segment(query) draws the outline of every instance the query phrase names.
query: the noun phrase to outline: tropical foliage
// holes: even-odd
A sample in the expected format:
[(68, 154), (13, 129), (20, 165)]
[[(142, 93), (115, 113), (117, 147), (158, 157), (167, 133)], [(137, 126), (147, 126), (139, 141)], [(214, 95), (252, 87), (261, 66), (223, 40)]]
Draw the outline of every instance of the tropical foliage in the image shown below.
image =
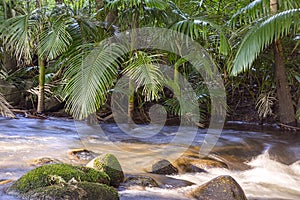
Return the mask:
[[(56, 94), (62, 97), (65, 103), (65, 110), (76, 118), (83, 119), (107, 106), (115, 86), (122, 77), (127, 77), (128, 81), (122, 85), (133, 93), (128, 95), (128, 115), (133, 118), (133, 113), (147, 111), (147, 106), (158, 103), (166, 107), (170, 115), (181, 115), (180, 101), (185, 101), (180, 91), (172, 91), (165, 86), (166, 82), (174, 88), (178, 88), (179, 74), (190, 83), (197, 96), (196, 103), (200, 108), (202, 119), (209, 119), (211, 95), (219, 95), (210, 93), (203, 78), (188, 61), (182, 58), (180, 45), (175, 42), (171, 45), (178, 54), (150, 48), (130, 49), (138, 45), (138, 41), (130, 46), (110, 41), (106, 43), (109, 38), (136, 28), (149, 27), (166, 28), (187, 35), (204, 47), (218, 67), (226, 85), (228, 103), (237, 106), (244, 100), (233, 98), (237, 95), (243, 99), (246, 92), (252, 102), (252, 106), (258, 110), (257, 115), (263, 118), (279, 116), (280, 122), (289, 123), (295, 120), (296, 108), (300, 108), (299, 56), (300, 40), (300, 3), (296, 0), (277, 0), (231, 1), (152, 0), (94, 0), (86, 1), (52, 0), (26, 1), (0, 0), (0, 59), (1, 69), (6, 75), (1, 77), (16, 76), (20, 78), (10, 78), (10, 83), (25, 85), (25, 79), (33, 81), (30, 87), (25, 89), (39, 98), (31, 98), (37, 112), (44, 113), (44, 99), (46, 94)], [(164, 65), (174, 66), (173, 78), (165, 79)], [(289, 119), (284, 121), (283, 110), (288, 110)], [(2, 107), (8, 108), (8, 103), (1, 97)], [(282, 102), (282, 96), (289, 97), (290, 101)], [(285, 109), (284, 104), (289, 104), (289, 109)], [(236, 109), (231, 106), (230, 114)], [(279, 88), (283, 83), (285, 88)], [(136, 31), (137, 38), (140, 32)]]

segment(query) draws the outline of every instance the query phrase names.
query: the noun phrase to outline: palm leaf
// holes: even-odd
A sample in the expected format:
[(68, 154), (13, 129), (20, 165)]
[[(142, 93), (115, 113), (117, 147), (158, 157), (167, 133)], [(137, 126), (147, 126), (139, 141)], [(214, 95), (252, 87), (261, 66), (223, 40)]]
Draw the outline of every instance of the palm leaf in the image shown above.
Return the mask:
[(216, 45), (217, 43), (219, 47), (219, 52), (223, 54), (223, 55), (227, 55), (229, 51), (230, 46), (226, 36), (224, 32), (224, 28), (223, 28), (215, 23), (211, 20), (206, 19), (202, 18), (198, 18), (192, 19), (188, 18), (184, 18), (184, 19), (179, 21), (174, 24), (171, 28), (181, 33), (183, 33), (189, 36), (193, 39), (197, 40), (198, 39), (202, 39), (207, 42), (209, 35), (213, 32), (219, 33), (218, 34), (218, 41), (216, 41)]
[(158, 94), (162, 89), (162, 82), (163, 76), (159, 68), (159, 63), (158, 65), (159, 59), (157, 59), (163, 55), (159, 55), (161, 54), (149, 55), (143, 51), (139, 51), (134, 54), (134, 55), (129, 61), (124, 64), (128, 64), (128, 65), (123, 71), (124, 75), (127, 75), (130, 79), (136, 83), (137, 87), (138, 88), (143, 87), (143, 91), (142, 93), (145, 97), (146, 100), (152, 100), (157, 99), (159, 95)]
[(28, 15), (21, 15), (10, 19), (6, 20), (0, 28), (1, 36), (5, 45), (6, 49), (9, 51), (14, 52), (14, 53), (18, 60), (24, 59), (26, 61), (30, 63), (31, 59), (32, 40), (33, 30), (37, 30), (37, 25), (35, 20), (31, 20)]
[(105, 102), (108, 89), (112, 86), (113, 82), (117, 76), (118, 60), (123, 53), (123, 50), (120, 46), (112, 44), (100, 44), (86, 56), (86, 52), (82, 53), (74, 59), (72, 61), (74, 62), (70, 63), (72, 67), (68, 69), (66, 76), (67, 79), (69, 79), (66, 86), (63, 91), (67, 99), (66, 106), (66, 110), (72, 114), (75, 118), (80, 119), (86, 118), (88, 115), (97, 111), (101, 105)]
[(240, 24), (241, 24), (242, 20), (246, 19), (245, 18), (244, 15), (248, 15), (247, 19), (249, 23), (250, 23), (258, 18), (265, 16), (270, 12), (270, 0), (254, 0), (246, 6), (242, 8), (236, 13), (234, 14), (230, 20), (230, 25), (231, 23), (234, 27), (235, 26), (238, 19)]
[(269, 45), (275, 40), (283, 36), (288, 35), (291, 31), (291, 27), (295, 31), (297, 31), (297, 27), (299, 27), (300, 17), (300, 9), (294, 9), (292, 10), (284, 11), (270, 17), (264, 18), (266, 19), (259, 23), (251, 29), (248, 32), (242, 41), (239, 47), (236, 55), (233, 62), (233, 66), (231, 72), (232, 75), (237, 75), (237, 74), (250, 68), (250, 67), (254, 61), (263, 49)]
[(47, 60), (47, 61), (55, 59), (58, 56), (65, 52), (66, 50), (70, 45), (72, 41), (72, 38), (66, 27), (67, 27), (65, 20), (64, 21), (62, 17), (56, 17), (53, 19), (51, 19), (49, 24), (41, 34), (41, 35), (38, 48), (39, 54), (39, 55)]
[(106, 7), (113, 9), (120, 7), (123, 9), (138, 7), (146, 5), (146, 7), (151, 8), (155, 8), (160, 10), (164, 10), (169, 6), (168, 1), (162, 0), (116, 0), (112, 1), (107, 1)]

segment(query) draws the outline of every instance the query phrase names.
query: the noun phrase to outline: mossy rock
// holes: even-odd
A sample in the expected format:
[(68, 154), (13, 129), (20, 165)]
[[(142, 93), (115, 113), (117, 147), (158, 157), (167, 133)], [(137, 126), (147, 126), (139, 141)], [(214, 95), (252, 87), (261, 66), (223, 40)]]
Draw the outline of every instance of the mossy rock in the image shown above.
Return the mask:
[(106, 173), (110, 178), (110, 182), (111, 186), (118, 187), (119, 187), (120, 183), (123, 182), (124, 178), (124, 174), (120, 164), (118, 160), (114, 155), (110, 154), (106, 154), (93, 159), (89, 164), (88, 162), (87, 166)]
[(62, 186), (58, 185), (54, 185), (36, 189), (32, 190), (21, 196), (23, 199), (34, 200), (46, 199), (65, 200), (119, 200), (118, 192), (113, 188), (104, 184), (95, 183), (87, 182), (80, 182), (75, 184), (69, 184)]
[(62, 183), (66, 183), (70, 181), (75, 179), (77, 182), (81, 182), (85, 181), (90, 182), (101, 183), (109, 185), (110, 181), (109, 177), (106, 173), (95, 170), (91, 168), (78, 166), (74, 166), (66, 164), (51, 164), (49, 165), (44, 165), (30, 171), (19, 179), (9, 188), (9, 192), (21, 193), (21, 194), (38, 188), (45, 187), (53, 185)]
[(193, 191), (191, 192), (191, 196), (199, 200), (217, 200), (215, 199), (222, 200), (247, 200), (243, 190), (237, 182), (230, 176), (220, 176), (216, 178), (215, 178), (208, 182), (200, 186)]

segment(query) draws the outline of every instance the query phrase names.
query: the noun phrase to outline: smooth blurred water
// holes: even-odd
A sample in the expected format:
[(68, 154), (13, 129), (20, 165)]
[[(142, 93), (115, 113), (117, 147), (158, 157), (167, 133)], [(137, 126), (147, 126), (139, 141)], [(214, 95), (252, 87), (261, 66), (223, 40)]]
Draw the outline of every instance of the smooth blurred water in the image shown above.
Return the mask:
[[(115, 124), (105, 124), (95, 127), (80, 126), (80, 122), (64, 119), (54, 119), (40, 120), (23, 118), (15, 119), (0, 118), (0, 179), (8, 179), (15, 180), (34, 167), (30, 166), (30, 162), (35, 159), (45, 157), (55, 158), (66, 163), (76, 164), (68, 158), (67, 153), (70, 149), (79, 148), (86, 148), (98, 154), (105, 153), (115, 153), (126, 173), (135, 172), (142, 172), (151, 166), (150, 157), (154, 155), (162, 158), (167, 157), (171, 159), (176, 159), (180, 153), (192, 145), (195, 150), (194, 154), (197, 155), (197, 149), (204, 141), (206, 134), (206, 130), (198, 130), (194, 134), (194, 129), (188, 128), (182, 129), (183, 133), (178, 134), (179, 127), (174, 126), (164, 127), (161, 130), (154, 126), (141, 126), (131, 129), (130, 133), (123, 131)], [(223, 131), (221, 137), (209, 156), (232, 164), (230, 169), (209, 168), (207, 173), (187, 173), (170, 177), (195, 183), (195, 185), (176, 188), (169, 187), (159, 188), (149, 188), (133, 187), (129, 189), (119, 191), (122, 200), (137, 199), (141, 200), (156, 199), (190, 199), (187, 195), (192, 189), (220, 175), (230, 175), (241, 185), (249, 199), (300, 199), (300, 133), (283, 132), (275, 128), (262, 129), (258, 126), (240, 123), (242, 124), (232, 124)], [(17, 198), (5, 195), (4, 190), (8, 185), (0, 185), (0, 200), (14, 200)], [(166, 149), (178, 135), (177, 142), (171, 146), (174, 150)], [(249, 168), (243, 168), (245, 164)], [(188, 137), (195, 135), (192, 139)]]

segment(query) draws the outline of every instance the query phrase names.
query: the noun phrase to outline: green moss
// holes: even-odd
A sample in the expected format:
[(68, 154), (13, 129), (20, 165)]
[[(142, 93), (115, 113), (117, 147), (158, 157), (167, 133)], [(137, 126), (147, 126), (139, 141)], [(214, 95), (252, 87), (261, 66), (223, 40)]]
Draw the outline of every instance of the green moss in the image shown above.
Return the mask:
[(80, 187), (88, 193), (88, 199), (93, 200), (118, 200), (119, 198), (117, 190), (112, 187), (106, 186), (108, 185), (103, 184), (93, 183), (83, 182), (78, 185)]
[(94, 161), (93, 165), (95, 169), (106, 173), (110, 177), (112, 186), (118, 187), (121, 182), (123, 182), (124, 178), (124, 175), (120, 164), (118, 160), (114, 155), (110, 154), (105, 154), (104, 156), (96, 158)]
[[(67, 182), (73, 178), (77, 181), (82, 182), (80, 181), (96, 182), (100, 183), (109, 184), (110, 180), (107, 174), (103, 172), (100, 172), (91, 168), (74, 166), (66, 164), (52, 164), (50, 165), (45, 165), (37, 168), (29, 172), (16, 181), (10, 188), (11, 191), (15, 191), (21, 193), (25, 193), (31, 190), (42, 187), (46, 187), (51, 185), (58, 184), (57, 179), (63, 180), (62, 183)], [(53, 177), (58, 177), (55, 181)]]
[(104, 184), (95, 183), (87, 182), (81, 182), (74, 185), (69, 185), (71, 184), (66, 185), (63, 187), (56, 185), (49, 186), (42, 188), (38, 188), (27, 193), (22, 196), (23, 198), (32, 200), (33, 199), (47, 199), (64, 200), (68, 199), (73, 200), (118, 200), (119, 198), (117, 191), (115, 189)]

